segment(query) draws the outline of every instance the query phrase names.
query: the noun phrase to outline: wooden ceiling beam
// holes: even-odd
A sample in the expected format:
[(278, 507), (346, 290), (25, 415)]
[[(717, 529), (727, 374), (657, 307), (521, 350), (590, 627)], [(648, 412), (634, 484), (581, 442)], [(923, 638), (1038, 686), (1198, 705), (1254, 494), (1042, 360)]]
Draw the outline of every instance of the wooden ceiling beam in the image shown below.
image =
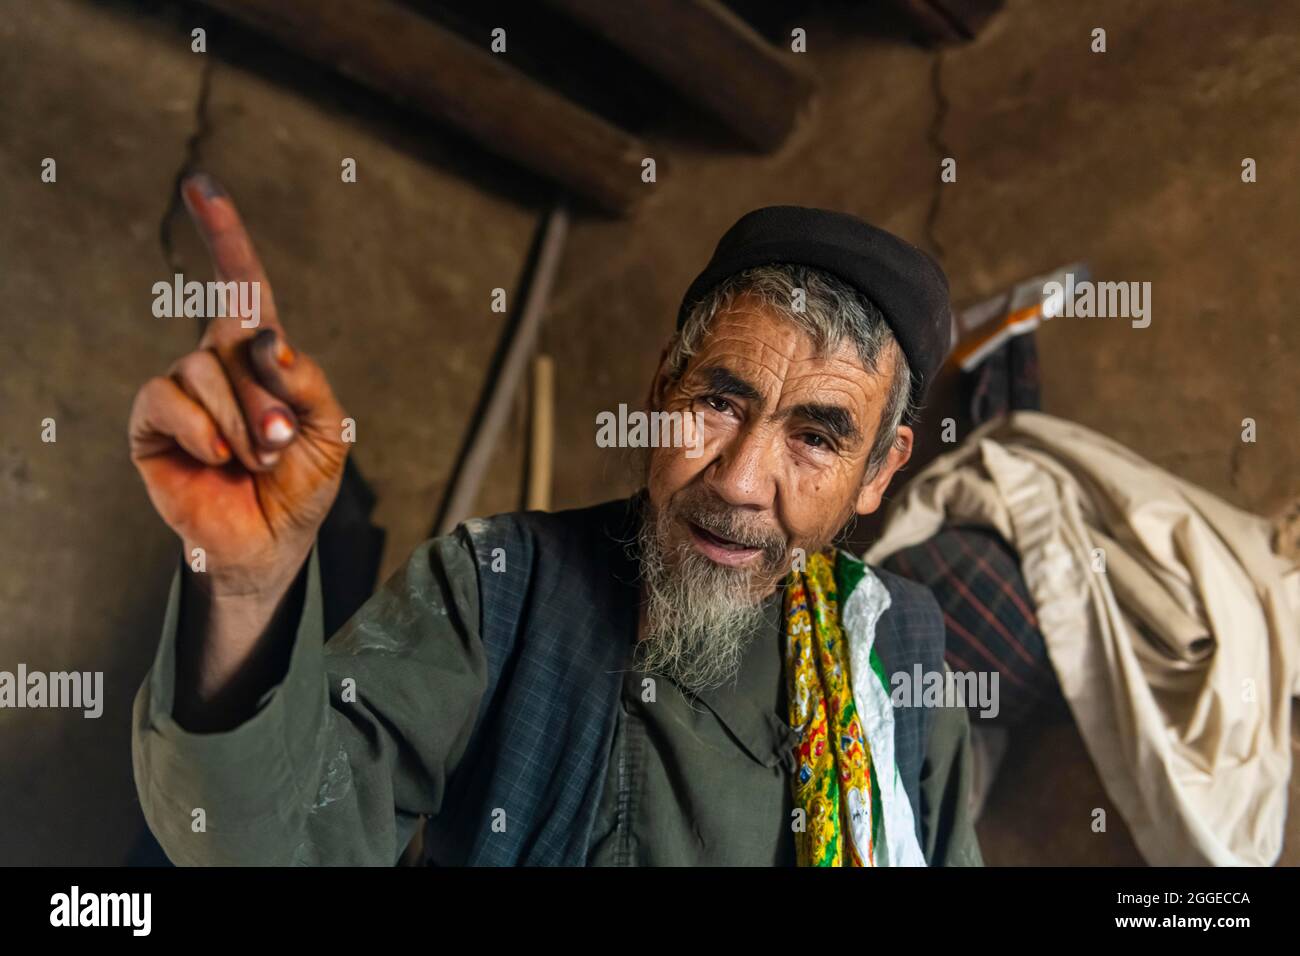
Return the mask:
[(811, 74), (795, 62), (798, 54), (780, 51), (717, 0), (546, 0), (550, 4), (644, 65), (684, 97), (723, 123), (750, 144), (764, 150), (776, 149), (787, 138), (816, 89)]
[(641, 178), (642, 160), (652, 154), (644, 142), (590, 113), (512, 67), (506, 55), (490, 53), (488, 36), (477, 46), (395, 0), (199, 0), (206, 5), (270, 37), (291, 50), (323, 64), (442, 123), (456, 128), (487, 150), (512, 161), (609, 212), (626, 213), (645, 189)]

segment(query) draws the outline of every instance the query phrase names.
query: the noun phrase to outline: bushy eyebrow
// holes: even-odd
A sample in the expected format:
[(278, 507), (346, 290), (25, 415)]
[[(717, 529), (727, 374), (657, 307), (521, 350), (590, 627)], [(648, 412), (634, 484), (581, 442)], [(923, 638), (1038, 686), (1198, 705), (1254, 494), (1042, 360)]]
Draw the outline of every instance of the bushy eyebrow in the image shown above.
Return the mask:
[(846, 444), (852, 444), (861, 440), (861, 434), (855, 423), (852, 413), (842, 406), (816, 403), (804, 403), (792, 407), (781, 414), (784, 419), (803, 419), (819, 425), (824, 428), (837, 440)]
[(728, 368), (721, 366), (714, 366), (698, 372), (694, 377), (698, 379), (701, 385), (711, 393), (731, 396), (750, 401), (759, 401), (762, 397), (757, 387)]
[[(793, 406), (780, 414), (780, 420), (799, 419), (813, 423), (823, 428), (835, 439), (845, 445), (853, 445), (861, 441), (862, 435), (852, 412), (840, 405), (811, 402)], [(751, 401), (761, 401), (762, 395), (756, 386), (725, 366), (715, 366), (700, 370), (693, 376), (704, 389), (713, 394), (729, 396)]]

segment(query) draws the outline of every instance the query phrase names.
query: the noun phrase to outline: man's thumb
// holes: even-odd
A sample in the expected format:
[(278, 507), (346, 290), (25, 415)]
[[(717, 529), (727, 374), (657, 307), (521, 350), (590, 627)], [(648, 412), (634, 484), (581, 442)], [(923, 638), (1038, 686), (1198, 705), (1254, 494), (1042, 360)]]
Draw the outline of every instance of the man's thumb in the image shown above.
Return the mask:
[(323, 371), (310, 357), (293, 349), (278, 330), (267, 328), (258, 332), (248, 343), (250, 363), (259, 382), (271, 393), (288, 404), (301, 419), (322, 418), (341, 413)]

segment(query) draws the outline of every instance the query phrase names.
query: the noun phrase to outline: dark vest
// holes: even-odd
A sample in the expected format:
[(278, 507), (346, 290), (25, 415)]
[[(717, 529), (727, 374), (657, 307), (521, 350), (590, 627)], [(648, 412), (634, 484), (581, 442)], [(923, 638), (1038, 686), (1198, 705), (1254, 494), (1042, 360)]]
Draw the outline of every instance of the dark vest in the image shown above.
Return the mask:
[[(432, 863), (448, 865), (584, 865), (614, 732), (622, 674), (631, 665), (639, 599), (635, 554), (640, 498), (571, 511), (514, 513), (465, 523), (458, 530), (478, 560), (481, 611), (480, 632), (488, 663), (487, 687), (466, 754), (449, 781), (441, 813), (427, 824), (426, 848)], [(941, 669), (944, 639), (942, 617), (928, 589), (877, 569), (893, 600), (877, 627), (876, 647), (886, 674), (910, 670), (917, 661), (928, 671)], [(896, 760), (920, 831), (919, 783), (931, 715), (925, 707), (895, 708)]]

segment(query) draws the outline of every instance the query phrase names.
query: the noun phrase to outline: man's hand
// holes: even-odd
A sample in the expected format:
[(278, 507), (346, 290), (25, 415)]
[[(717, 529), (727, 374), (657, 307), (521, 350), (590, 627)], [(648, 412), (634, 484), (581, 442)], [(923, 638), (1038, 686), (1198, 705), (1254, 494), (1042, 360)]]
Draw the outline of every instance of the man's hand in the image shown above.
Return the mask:
[[(344, 415), (318, 365), (287, 343), (262, 266), (231, 200), (210, 177), (200, 174), (184, 181), (183, 199), (208, 247), (219, 282), (260, 283), (260, 321), (257, 328), (243, 328), (240, 316), (210, 318), (197, 349), (180, 358), (164, 375), (147, 381), (136, 395), (129, 423), (130, 453), (158, 513), (183, 540), (187, 563), (195, 547), (204, 549), (205, 573), (187, 575), (187, 589), (202, 591), (208, 641), (225, 605), (239, 629), (264, 626), (300, 570), (337, 492), (348, 451), (342, 433)], [(200, 649), (200, 683), (217, 690), (251, 654), (257, 634), (245, 634), (214, 656)]]

